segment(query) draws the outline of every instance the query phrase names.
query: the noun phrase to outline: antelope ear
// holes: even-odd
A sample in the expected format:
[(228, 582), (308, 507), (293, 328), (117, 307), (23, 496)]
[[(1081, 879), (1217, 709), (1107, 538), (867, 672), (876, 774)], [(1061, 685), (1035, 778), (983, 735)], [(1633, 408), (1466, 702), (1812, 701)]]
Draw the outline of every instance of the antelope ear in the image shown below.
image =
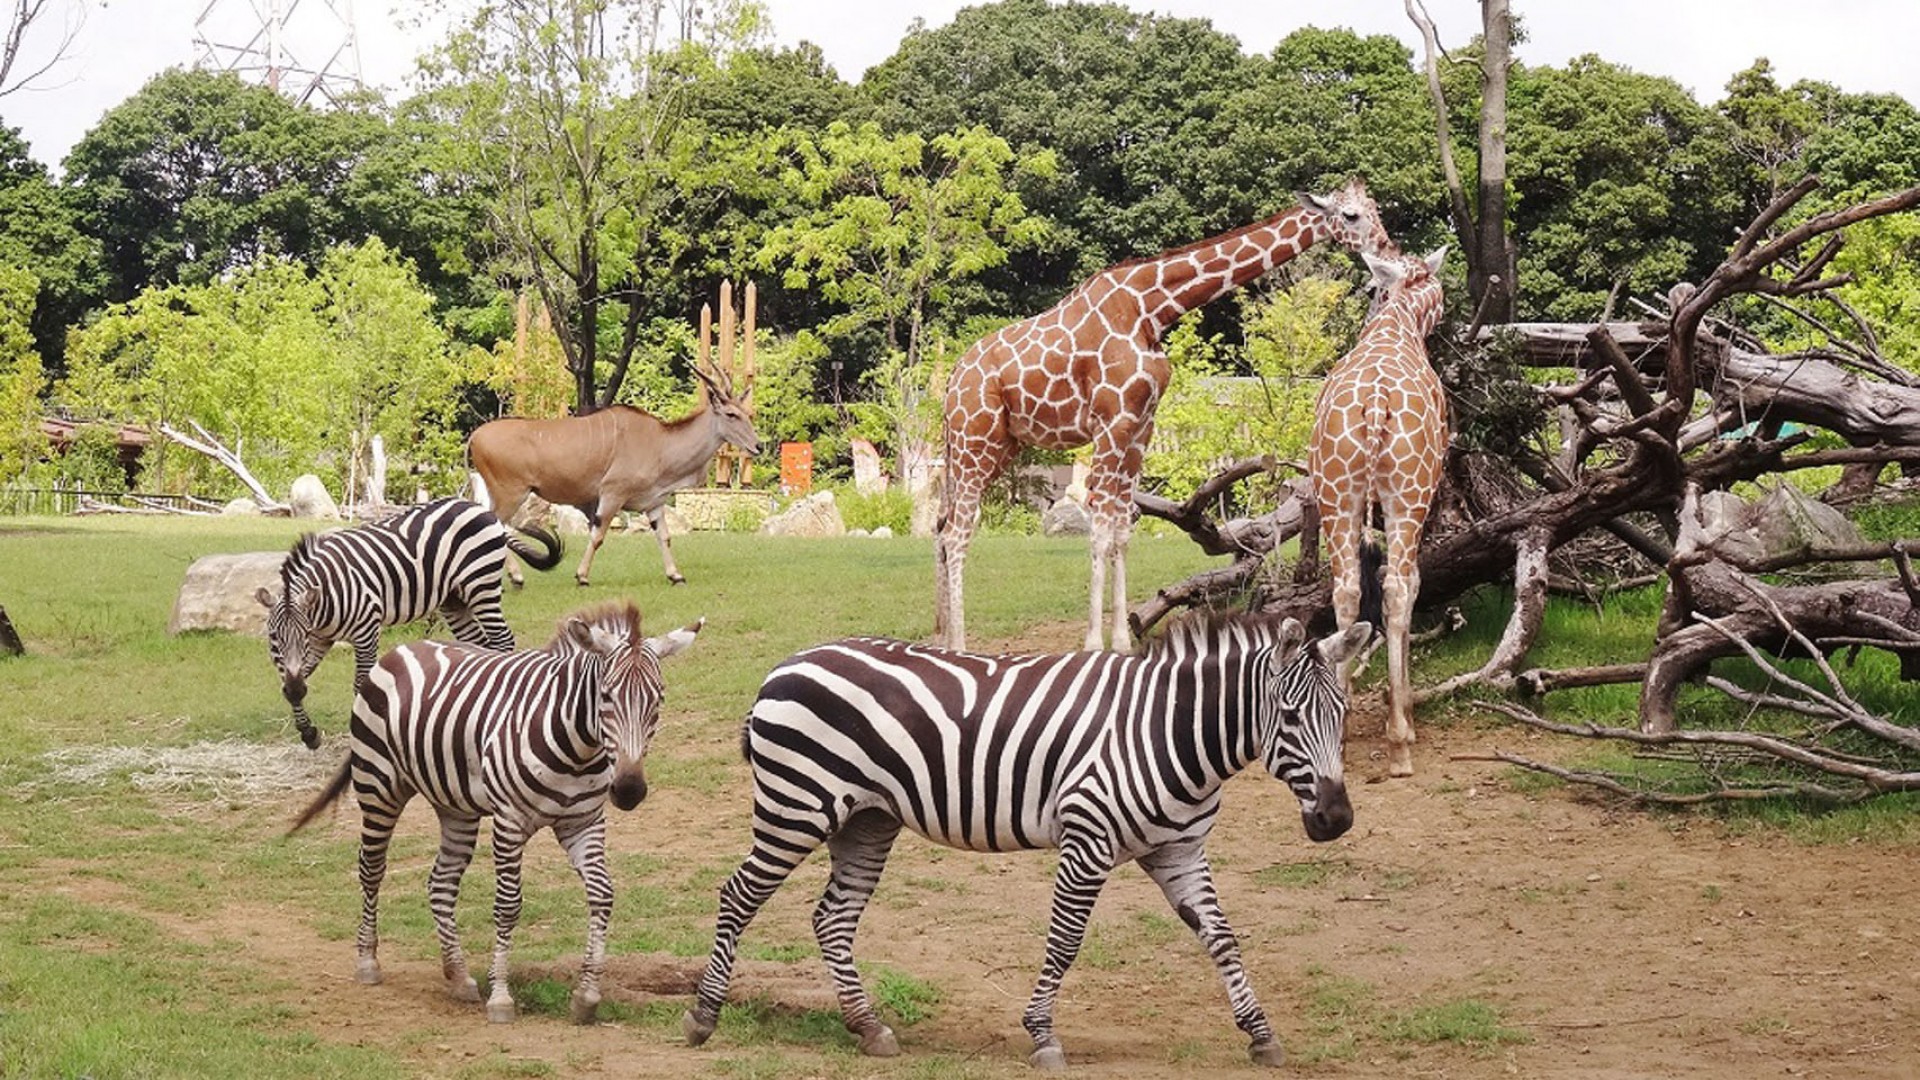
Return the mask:
[(1324, 214), (1331, 214), (1334, 209), (1334, 195), (1318, 195), (1305, 191), (1298, 191), (1296, 194), (1301, 206), (1305, 208), (1315, 210)]
[(692, 645), (706, 620), (703, 616), (694, 623), (657, 637), (648, 638), (646, 644), (660, 660), (684, 651)]
[(273, 595), (264, 587), (259, 587), (253, 594), (256, 601), (266, 608), (271, 609), (275, 606), (275, 601)]
[(1424, 258), (1424, 262), (1430, 274), (1437, 275), (1445, 259), (1448, 249), (1448, 245), (1443, 245)]
[(1402, 260), (1364, 251), (1360, 254), (1371, 273), (1371, 279), (1367, 288), (1377, 291), (1388, 289), (1405, 278), (1407, 268)]
[(1364, 622), (1356, 622), (1344, 631), (1333, 634), (1319, 640), (1315, 646), (1328, 664), (1337, 668), (1350, 662), (1365, 648), (1372, 636), (1372, 625)]

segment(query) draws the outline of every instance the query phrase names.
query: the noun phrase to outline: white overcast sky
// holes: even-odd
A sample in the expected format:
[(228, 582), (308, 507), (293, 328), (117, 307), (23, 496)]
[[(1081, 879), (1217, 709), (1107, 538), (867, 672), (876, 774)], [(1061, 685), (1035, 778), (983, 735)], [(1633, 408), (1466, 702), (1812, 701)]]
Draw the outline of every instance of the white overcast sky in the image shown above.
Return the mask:
[[(1706, 104), (1718, 99), (1728, 78), (1760, 56), (1769, 56), (1784, 81), (1816, 78), (1852, 91), (1892, 91), (1920, 104), (1920, 0), (1512, 0), (1530, 35), (1519, 56), (1528, 63), (1558, 64), (1587, 51), (1644, 72), (1674, 77)], [(107, 111), (168, 66), (195, 62), (194, 21), (202, 10), (212, 10), (214, 40), (232, 38), (231, 26), (265, 0), (69, 0), (87, 15), (69, 59), (37, 88), (0, 97), (0, 123), (21, 128), (37, 159), (56, 167), (72, 144)], [(843, 78), (856, 82), (867, 68), (890, 55), (915, 17), (934, 28), (949, 22), (964, 0), (766, 0), (777, 42), (816, 42)], [(1363, 33), (1391, 33), (1419, 47), (1399, 0), (1124, 0), (1129, 7), (1162, 14), (1208, 18), (1250, 52), (1266, 52), (1289, 32), (1303, 25), (1345, 26)], [(403, 89), (416, 52), (431, 42), (432, 32), (410, 24), (420, 5), (401, 0), (332, 0), (333, 8), (355, 13), (364, 75), (374, 84)], [(328, 0), (297, 0), (293, 53), (314, 65), (337, 45), (337, 22), (324, 18)], [(1478, 0), (1427, 0), (1446, 45), (1462, 44), (1478, 29)]]

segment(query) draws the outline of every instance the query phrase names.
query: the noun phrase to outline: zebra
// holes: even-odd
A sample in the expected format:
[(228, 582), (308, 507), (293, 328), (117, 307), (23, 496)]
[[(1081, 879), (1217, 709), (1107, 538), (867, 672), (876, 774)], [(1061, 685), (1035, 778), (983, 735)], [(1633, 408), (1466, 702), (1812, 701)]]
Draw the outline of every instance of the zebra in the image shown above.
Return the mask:
[(559, 539), (538, 527), (523, 529), (547, 549), (542, 556), (506, 529), (489, 510), (473, 502), (450, 498), (417, 505), (385, 520), (335, 532), (303, 534), (293, 545), (281, 568), (281, 590), (277, 596), (262, 586), (254, 598), (266, 608), (269, 655), (282, 678), (283, 694), (293, 709), (295, 725), (308, 749), (318, 748), (319, 736), (305, 710), (306, 681), (336, 641), (349, 640), (355, 652), (355, 689), (359, 688), (377, 657), (381, 628), (418, 619), (437, 609), (460, 641), (509, 652), (515, 643), (500, 609), (502, 568), (509, 547), (541, 571), (557, 565), (563, 556)]
[(648, 793), (642, 764), (656, 729), (663, 692), (659, 661), (691, 646), (705, 619), (655, 638), (641, 638), (639, 611), (630, 603), (612, 602), (570, 616), (543, 649), (503, 653), (462, 644), (422, 642), (399, 646), (384, 655), (354, 697), (349, 755), (325, 790), (293, 821), (289, 835), (304, 827), (352, 786), (362, 815), (358, 870), (364, 901), (356, 941), (358, 982), (377, 985), (382, 978), (377, 956), (377, 901), (386, 868), (389, 842), (402, 810), (415, 794), (424, 795), (438, 813), (442, 837), (428, 889), (449, 995), (462, 1002), (481, 1001), (459, 942), (454, 913), (461, 877), (473, 857), (482, 817), (493, 816), (496, 929), (486, 1013), (491, 1022), (512, 1022), (517, 1011), (508, 987), (508, 951), (521, 905), (520, 870), (524, 846), (535, 832), (550, 827), (585, 885), (589, 918), (588, 946), (571, 1003), (574, 1022), (590, 1023), (596, 1013), (613, 892), (605, 861), (605, 802), (632, 811)]
[(1334, 840), (1353, 822), (1341, 757), (1347, 704), (1339, 674), (1372, 633), (1364, 623), (1313, 642), (1293, 619), (1243, 615), (1183, 618), (1137, 656), (1107, 652), (990, 657), (881, 639), (854, 638), (806, 649), (767, 675), (741, 735), (753, 782), (752, 849), (722, 889), (711, 956), (682, 1029), (690, 1046), (710, 1037), (726, 997), (739, 935), (787, 876), (822, 843), (831, 853), (830, 881), (811, 919), (848, 1028), (866, 1055), (895, 1056), (899, 1046), (861, 986), (851, 953), (856, 927), (903, 825), (937, 843), (981, 852), (1057, 848), (1060, 852), (1043, 966), (1022, 1020), (1033, 1041), (1032, 1065), (1055, 1070), (1067, 1064), (1051, 1020), (1058, 989), (1081, 944), (1095, 900), (1114, 868), (1136, 860), (1212, 956), (1255, 1062), (1277, 1066), (1283, 1054), (1244, 973), (1235, 937), (1221, 911), (1204, 849), (1225, 780), (1255, 760), (1288, 786), (1300, 803), (1305, 832), (1314, 841)]

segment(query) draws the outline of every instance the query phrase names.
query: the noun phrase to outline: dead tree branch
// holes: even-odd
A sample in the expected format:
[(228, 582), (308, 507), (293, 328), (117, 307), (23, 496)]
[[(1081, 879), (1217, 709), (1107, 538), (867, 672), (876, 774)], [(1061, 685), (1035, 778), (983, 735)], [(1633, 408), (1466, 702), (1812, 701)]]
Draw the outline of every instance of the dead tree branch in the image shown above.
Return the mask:
[(199, 438), (187, 436), (164, 422), (159, 427), (161, 434), (188, 448), (212, 458), (235, 475), (252, 494), (263, 513), (280, 517), (291, 512), (288, 505), (272, 497), (246, 467), (237, 454), (230, 450), (197, 422), (189, 421)]

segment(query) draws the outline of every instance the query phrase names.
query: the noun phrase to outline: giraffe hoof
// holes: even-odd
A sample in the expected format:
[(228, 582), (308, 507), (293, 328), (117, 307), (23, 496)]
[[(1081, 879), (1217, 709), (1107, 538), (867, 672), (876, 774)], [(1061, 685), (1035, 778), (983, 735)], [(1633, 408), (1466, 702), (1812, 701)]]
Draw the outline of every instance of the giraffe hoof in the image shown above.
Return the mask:
[(503, 1001), (489, 1000), (486, 1006), (486, 1011), (489, 1022), (498, 1024), (513, 1023), (517, 1018), (517, 1010), (515, 1004), (510, 1000)]
[(571, 998), (571, 1021), (577, 1025), (590, 1025), (596, 1021), (600, 997), (597, 993), (589, 996), (576, 991)]
[(702, 1019), (694, 1010), (690, 1009), (683, 1013), (682, 1028), (687, 1045), (693, 1048), (702, 1045), (714, 1032), (716, 1025), (712, 1019)]
[(449, 996), (456, 1001), (466, 1003), (479, 1003), (482, 999), (478, 991), (477, 982), (470, 976), (463, 979), (450, 979), (448, 985)]
[(899, 1057), (900, 1050), (894, 1033), (886, 1025), (877, 1025), (875, 1029), (860, 1036), (858, 1047), (862, 1054), (872, 1057)]
[(1063, 1049), (1056, 1043), (1034, 1048), (1029, 1057), (1030, 1065), (1036, 1069), (1049, 1072), (1059, 1072), (1067, 1069), (1067, 1060)]
[(1283, 1066), (1285, 1058), (1281, 1045), (1274, 1039), (1253, 1042), (1249, 1048), (1249, 1056), (1254, 1064), (1276, 1068)]

